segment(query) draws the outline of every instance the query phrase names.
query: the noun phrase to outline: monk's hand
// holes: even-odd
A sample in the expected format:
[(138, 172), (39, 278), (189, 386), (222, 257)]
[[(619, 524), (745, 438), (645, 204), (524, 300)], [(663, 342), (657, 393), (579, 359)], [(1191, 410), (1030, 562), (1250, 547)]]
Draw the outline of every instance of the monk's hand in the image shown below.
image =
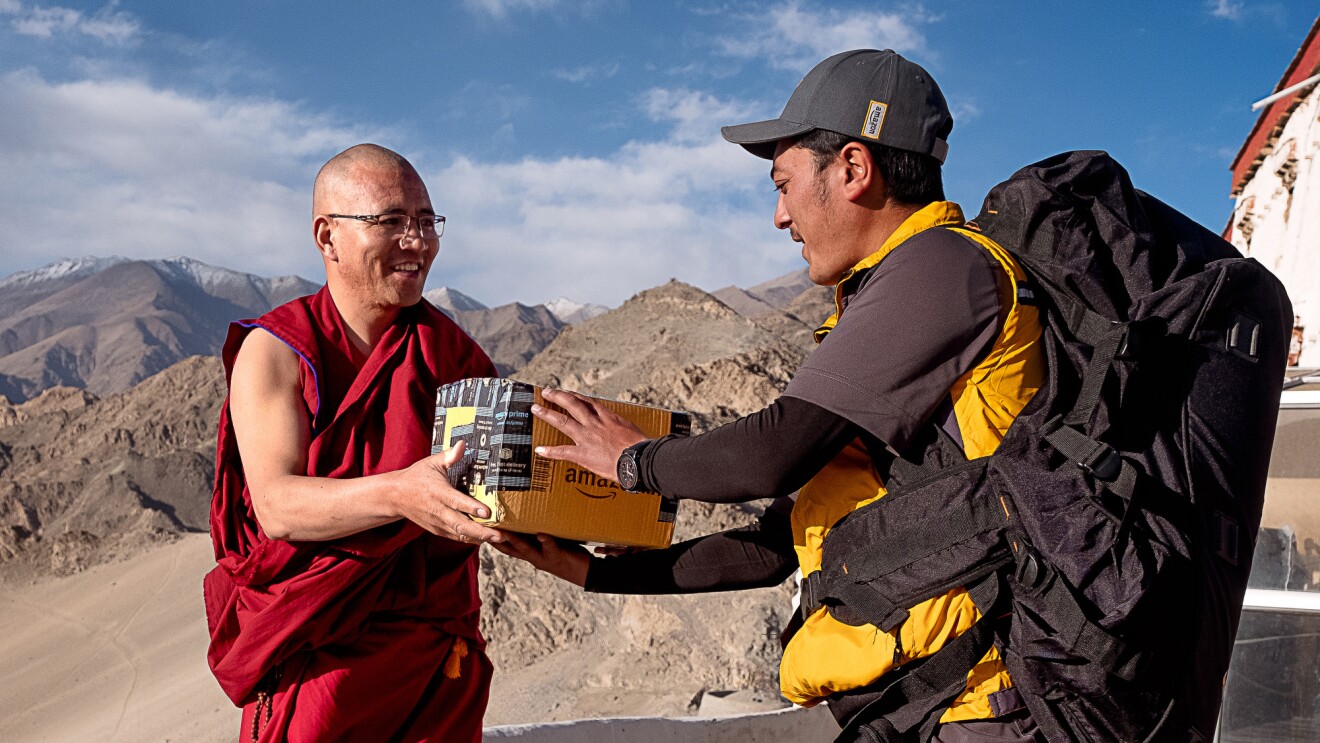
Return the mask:
[(400, 473), (398, 505), (399, 515), (417, 524), (431, 533), (461, 542), (473, 544), (484, 542), (494, 544), (506, 539), (506, 533), (474, 522), (471, 517), (488, 518), (491, 512), (484, 504), (453, 487), (448, 480), (448, 469), (461, 461), (465, 444), (460, 440), (456, 445), (443, 452), (424, 458)]
[(527, 561), (540, 570), (551, 574), (580, 587), (585, 586), (588, 569), (592, 558), (588, 552), (579, 545), (554, 538), (547, 534), (538, 534), (534, 537), (521, 534), (505, 533), (505, 541), (491, 544), (494, 548), (506, 555)]
[(631, 422), (593, 400), (572, 392), (548, 388), (543, 391), (543, 399), (562, 408), (561, 412), (538, 405), (532, 407), (533, 414), (572, 439), (573, 445), (536, 447), (536, 453), (547, 458), (570, 461), (608, 480), (616, 480), (618, 459), (625, 449), (649, 438)]

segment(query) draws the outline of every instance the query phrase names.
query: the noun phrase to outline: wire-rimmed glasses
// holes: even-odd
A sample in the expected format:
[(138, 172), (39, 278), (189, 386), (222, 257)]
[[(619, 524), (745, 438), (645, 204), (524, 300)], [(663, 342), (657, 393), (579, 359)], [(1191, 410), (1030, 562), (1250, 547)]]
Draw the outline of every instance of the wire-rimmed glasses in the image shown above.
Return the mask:
[(416, 222), (419, 236), (425, 240), (437, 240), (443, 235), (447, 217), (431, 214), (423, 214), (415, 217), (406, 214), (390, 213), (357, 215), (343, 214), (326, 214), (325, 217), (357, 220), (384, 230), (393, 239), (402, 239), (407, 235), (412, 223)]

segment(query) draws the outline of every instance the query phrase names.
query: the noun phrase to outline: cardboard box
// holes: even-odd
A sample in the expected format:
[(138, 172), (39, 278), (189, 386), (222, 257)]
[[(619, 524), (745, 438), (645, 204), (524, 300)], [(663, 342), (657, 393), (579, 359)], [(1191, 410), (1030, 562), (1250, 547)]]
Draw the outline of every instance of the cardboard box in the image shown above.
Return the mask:
[[(532, 403), (554, 408), (542, 398), (540, 387), (510, 379), (474, 378), (445, 385), (438, 390), (433, 452), (441, 452), (463, 439), (466, 449), (460, 464), (450, 469), (450, 481), (491, 509), (491, 518), (478, 521), (507, 530), (528, 533), (542, 532), (569, 539), (625, 546), (664, 547), (671, 543), (677, 503), (653, 493), (628, 493), (611, 479), (602, 478), (569, 462), (535, 456), (534, 447), (572, 444), (572, 439), (530, 414)], [(650, 438), (691, 432), (688, 414), (610, 400), (599, 402), (633, 422)]]

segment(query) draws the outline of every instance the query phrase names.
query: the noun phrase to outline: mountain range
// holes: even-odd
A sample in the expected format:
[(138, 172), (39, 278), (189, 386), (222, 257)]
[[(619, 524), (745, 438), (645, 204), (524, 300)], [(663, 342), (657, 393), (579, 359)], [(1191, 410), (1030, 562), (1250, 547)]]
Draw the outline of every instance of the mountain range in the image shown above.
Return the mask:
[(317, 285), (296, 276), (265, 278), (213, 266), (183, 257), (146, 261), (115, 257), (66, 260), (32, 271), (15, 274), (0, 281), (0, 394), (16, 403), (54, 386), (78, 387), (99, 395), (118, 393), (189, 356), (218, 354), (230, 320), (258, 315), (279, 304), (317, 289)]
[[(266, 279), (181, 258), (145, 262), (113, 258), (69, 260), (0, 280), (0, 366), (9, 391), (0, 402), (0, 563), (28, 555), (39, 572), (71, 570), (120, 553), (119, 543), (143, 544), (168, 535), (205, 530), (216, 421), (224, 393), (223, 373), (215, 354), (230, 318), (258, 315), (267, 307), (318, 288), (297, 276)], [(426, 293), (485, 346), (506, 372), (526, 381), (692, 412), (700, 431), (761, 408), (778, 394), (809, 350), (812, 323), (800, 318), (828, 314), (828, 292), (814, 288), (791, 295), (803, 277), (792, 275), (747, 291), (729, 287), (720, 293), (744, 298), (744, 316), (714, 295), (676, 281), (641, 292), (612, 311), (588, 307), (588, 318), (569, 326), (547, 306), (513, 303), (491, 308), (451, 288)], [(581, 312), (584, 307), (561, 299), (556, 308)]]
[[(263, 280), (181, 259), (166, 261), (65, 262), (0, 282), (2, 338), (14, 348), (0, 357), (1, 365), (35, 347), (65, 349), (73, 375), (4, 373), (25, 393), (0, 402), (0, 591), (143, 558), (205, 538), (214, 460), (216, 418), (225, 393), (222, 366), (204, 341), (217, 344), (228, 317), (254, 315), (261, 307), (316, 288), (295, 278)], [(549, 721), (593, 716), (692, 714), (705, 694), (743, 689), (776, 700), (777, 635), (791, 614), (789, 587), (702, 596), (615, 596), (588, 594), (519, 562), (484, 549), (481, 557), (482, 630), (498, 670), (486, 724)], [(548, 306), (512, 304), (492, 309), (451, 289), (429, 295), (509, 365), (515, 378), (692, 412), (700, 431), (757, 410), (776, 397), (810, 349), (810, 331), (831, 310), (829, 292), (815, 287), (793, 295), (791, 275), (769, 288), (789, 286), (788, 291), (745, 290), (744, 315), (714, 295), (675, 281), (639, 293), (617, 308), (568, 324)], [(685, 502), (678, 513), (677, 540), (746, 524), (758, 513), (757, 503), (727, 506)], [(168, 614), (202, 623), (199, 598), (193, 589), (150, 598)], [(193, 646), (197, 661), (177, 684), (205, 684), (204, 648)], [(130, 342), (73, 344), (69, 336), (100, 338), (113, 333)], [(85, 684), (88, 696), (105, 695), (92, 672), (69, 683)], [(168, 354), (204, 347), (203, 351), (166, 366)], [(216, 708), (213, 725), (227, 726), (234, 712)], [(112, 357), (124, 375), (112, 378), (101, 365)], [(40, 304), (51, 318), (31, 310)]]
[[(292, 298), (317, 291), (319, 285), (297, 276), (269, 278), (213, 266), (185, 257), (137, 261), (119, 257), (69, 259), (0, 279), (0, 395), (18, 404), (49, 388), (66, 385), (98, 395), (117, 394), (190, 355), (218, 355), (231, 320), (255, 317)], [(442, 287), (426, 292), (425, 297), (452, 318), (483, 346), (502, 375), (519, 370), (569, 326), (608, 313), (607, 307), (559, 298), (540, 306), (511, 303), (492, 308), (452, 288)], [(732, 286), (715, 293), (735, 310), (762, 323), (785, 323), (780, 309), (802, 294), (804, 275), (794, 274), (744, 290)], [(800, 324), (794, 315), (787, 325), (797, 330)]]

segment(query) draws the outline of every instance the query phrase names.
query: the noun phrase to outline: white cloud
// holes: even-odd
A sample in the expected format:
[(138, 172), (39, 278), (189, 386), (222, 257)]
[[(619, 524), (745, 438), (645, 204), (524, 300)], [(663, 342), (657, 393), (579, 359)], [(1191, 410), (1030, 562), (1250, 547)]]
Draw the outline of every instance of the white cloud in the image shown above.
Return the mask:
[(491, 163), (460, 156), (451, 166), (428, 177), (434, 199), (451, 220), (430, 284), (453, 286), (489, 304), (511, 301), (542, 302), (558, 296), (612, 304), (673, 277), (710, 290), (732, 283), (750, 285), (801, 267), (798, 248), (770, 224), (775, 201), (769, 185), (767, 163), (722, 140), (714, 123), (700, 137), (695, 122), (735, 123), (741, 107), (696, 92), (655, 90), (644, 96), (643, 105), (651, 117), (676, 123), (673, 135), (659, 142), (631, 142), (605, 157), (545, 159), (527, 158), (515, 163)]
[(961, 101), (950, 101), (949, 105), (955, 122), (965, 123), (974, 120), (980, 116), (982, 112), (980, 108), (974, 101), (967, 100)]
[(63, 34), (79, 34), (92, 37), (108, 44), (123, 45), (133, 43), (141, 33), (140, 23), (129, 13), (114, 10), (112, 5), (93, 15), (86, 15), (80, 11), (60, 6), (33, 6), (26, 8), (15, 0), (0, 0), (0, 14), (13, 16), (10, 22), (13, 29), (19, 34), (43, 38), (49, 38)]
[(460, 100), (477, 102), (486, 111), (494, 114), (500, 120), (506, 120), (516, 117), (532, 107), (534, 99), (524, 90), (511, 84), (491, 86), (486, 80), (474, 79), (463, 86), (459, 95)]
[(537, 11), (549, 9), (561, 4), (561, 0), (464, 0), (464, 4), (471, 12), (488, 15), (498, 19), (506, 17), (510, 12), (527, 11)]
[(1215, 17), (1230, 20), (1240, 20), (1243, 16), (1243, 3), (1230, 0), (1208, 0), (1207, 5), (1210, 9), (1211, 15)]
[(644, 109), (653, 121), (673, 121), (675, 126), (671, 134), (672, 139), (685, 142), (706, 141), (724, 125), (737, 124), (768, 117), (763, 112), (744, 104), (719, 100), (709, 94), (682, 89), (653, 88), (643, 96)]
[(677, 278), (710, 289), (732, 283), (752, 284), (798, 267), (795, 244), (774, 233), (770, 220), (774, 201), (767, 186), (760, 209), (740, 209), (729, 206), (730, 196), (746, 196), (746, 190), (767, 180), (765, 163), (722, 141), (703, 144), (633, 143), (606, 158), (525, 159), (518, 163), (494, 164), (463, 158), (428, 180), (452, 223), (430, 284), (454, 286), (490, 304), (510, 301), (541, 302), (560, 296), (615, 305), (637, 291)]
[(578, 84), (589, 84), (596, 80), (611, 78), (617, 74), (621, 68), (619, 62), (612, 62), (593, 65), (585, 65), (570, 69), (556, 69), (551, 73), (554, 78), (567, 82)]
[[(296, 273), (315, 280), (323, 275), (309, 235), (311, 181), (319, 165), (337, 150), (359, 141), (380, 141), (409, 153), (397, 134), (363, 131), (279, 100), (194, 97), (128, 79), (53, 83), (28, 70), (0, 77), (0, 232), (0, 275), (73, 256), (92, 254), (155, 258), (183, 254), (213, 264), (264, 275)], [(750, 285), (801, 267), (797, 247), (771, 225), (773, 202), (766, 163), (719, 139), (718, 124), (746, 120), (744, 107), (695, 92), (654, 90), (639, 99), (644, 114), (673, 125), (673, 134), (659, 141), (633, 141), (604, 156), (493, 162), (476, 155), (458, 155), (447, 168), (422, 168), (436, 205), (451, 221), (430, 286), (450, 285), (487, 303), (542, 302), (558, 296), (611, 304), (674, 277), (711, 290), (730, 283)]]
[(50, 82), (27, 70), (0, 76), (0, 161), (7, 163), (0, 176), (0, 274), (69, 256), (118, 254), (147, 258), (184, 254), (210, 263), (266, 275), (296, 272), (315, 279), (320, 270), (309, 239), (310, 181), (320, 163), (340, 149), (370, 136), (280, 101), (191, 97), (133, 80)]
[(597, 16), (604, 10), (621, 7), (623, 3), (619, 0), (463, 0), (463, 4), (472, 15), (503, 22), (516, 14), (547, 13), (555, 16), (589, 18)]
[(919, 8), (904, 13), (877, 11), (844, 11), (834, 8), (818, 9), (797, 0), (791, 0), (770, 10), (767, 23), (763, 17), (747, 20), (757, 24), (746, 34), (721, 40), (720, 45), (724, 53), (732, 56), (763, 59), (775, 67), (805, 71), (821, 60), (836, 53), (861, 48), (892, 49), (906, 55), (928, 56), (925, 37), (917, 27), (931, 18)]

